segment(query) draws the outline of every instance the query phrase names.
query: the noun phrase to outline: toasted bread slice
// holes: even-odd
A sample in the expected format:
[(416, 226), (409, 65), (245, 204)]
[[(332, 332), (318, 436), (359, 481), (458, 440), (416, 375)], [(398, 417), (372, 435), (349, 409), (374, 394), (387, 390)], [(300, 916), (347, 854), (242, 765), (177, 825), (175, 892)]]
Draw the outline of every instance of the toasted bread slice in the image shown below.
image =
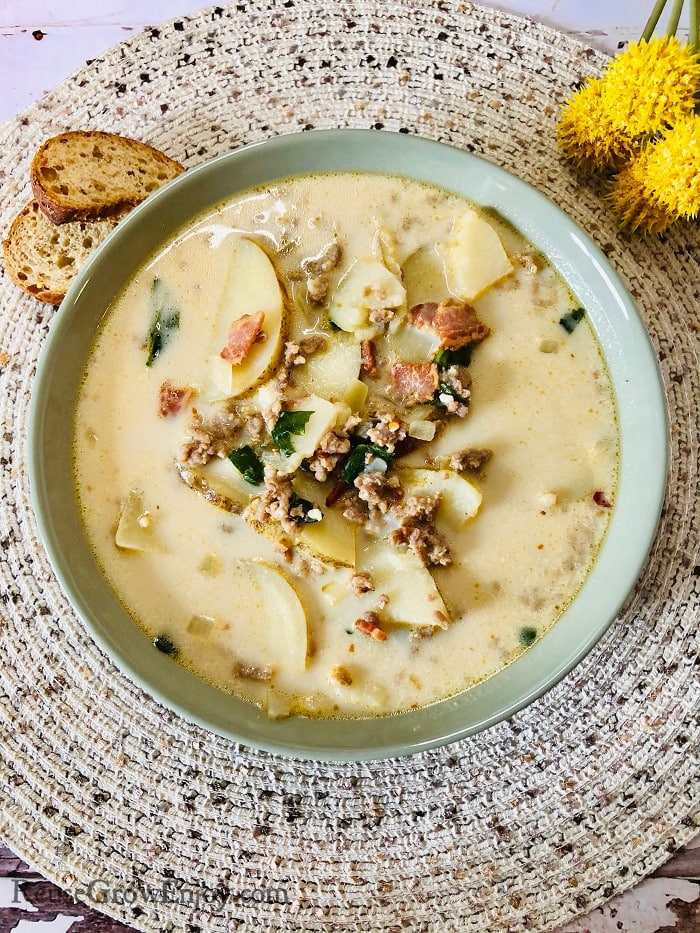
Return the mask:
[(44, 302), (57, 306), (62, 301), (76, 274), (94, 250), (118, 224), (119, 216), (97, 221), (76, 221), (56, 226), (44, 215), (36, 201), (31, 201), (22, 209), (13, 222), (3, 245), (4, 264), (12, 280), (27, 293)]
[(68, 131), (48, 139), (36, 152), (30, 170), (30, 178), (34, 197), (45, 214), (54, 224), (101, 219), (118, 214), (138, 204), (159, 187), (184, 171), (184, 167), (158, 150), (141, 142), (115, 134), (95, 131)]

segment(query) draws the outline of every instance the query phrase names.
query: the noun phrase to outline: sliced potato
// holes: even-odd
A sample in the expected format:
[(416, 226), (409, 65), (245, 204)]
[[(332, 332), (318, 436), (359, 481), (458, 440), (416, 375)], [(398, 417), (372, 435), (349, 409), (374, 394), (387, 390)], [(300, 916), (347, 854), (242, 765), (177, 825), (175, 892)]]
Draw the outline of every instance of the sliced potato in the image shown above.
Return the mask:
[(344, 404), (334, 403), (315, 395), (311, 395), (296, 401), (289, 409), (293, 411), (310, 411), (311, 415), (305, 426), (304, 433), (291, 435), (291, 442), (294, 449), (290, 455), (277, 458), (271, 458), (267, 461), (271, 463), (283, 474), (294, 473), (305, 459), (312, 457), (324, 435), (334, 427), (347, 419), (350, 413), (349, 409)]
[[(249, 391), (268, 378), (279, 362), (288, 327), (288, 309), (273, 264), (263, 250), (251, 240), (240, 238), (236, 242), (219, 311), (209, 363), (215, 390), (222, 398), (237, 397)], [(222, 359), (220, 353), (226, 345), (229, 331), (233, 323), (245, 315), (252, 315), (259, 311), (265, 312), (262, 328), (265, 339), (254, 344), (247, 356), (241, 363), (232, 365), (229, 361)]]
[(376, 710), (386, 706), (388, 698), (388, 691), (386, 686), (371, 681), (355, 669), (350, 672), (351, 684), (340, 684), (331, 674), (328, 679), (328, 691), (338, 702), (341, 708), (349, 708), (356, 712), (363, 709)]
[(271, 541), (289, 546), (292, 546), (297, 543), (298, 535), (294, 534), (291, 535), (284, 530), (279, 522), (271, 519), (264, 520), (260, 520), (257, 515), (257, 507), (260, 499), (255, 498), (250, 502), (248, 506), (243, 512), (243, 516), (246, 522), (259, 534)]
[(434, 245), (427, 245), (418, 249), (408, 257), (403, 266), (403, 281), (406, 292), (406, 304), (409, 309), (418, 304), (429, 302), (441, 302), (449, 295), (444, 262)]
[(365, 405), (369, 391), (369, 386), (360, 379), (356, 379), (347, 389), (343, 395), (342, 400), (352, 412), (361, 412)]
[(426, 329), (420, 329), (405, 323), (386, 335), (386, 343), (391, 358), (408, 362), (423, 362), (432, 360), (439, 347), (440, 339), (433, 331)]
[(332, 565), (354, 568), (356, 563), (356, 527), (345, 519), (339, 510), (332, 508), (323, 508), (324, 518), (319, 522), (300, 526), (299, 543), (305, 550), (321, 560)]
[(452, 293), (463, 301), (471, 301), (492, 285), (511, 273), (513, 268), (495, 228), (475, 211), (468, 209), (456, 218), (451, 239), (445, 244), (444, 253), (448, 284)]
[[(319, 522), (300, 524), (293, 533), (286, 532), (278, 522), (273, 520), (262, 521), (256, 516), (255, 501), (245, 510), (244, 515), (246, 521), (256, 532), (273, 541), (291, 546), (298, 546), (311, 556), (334, 567), (345, 567), (354, 568), (356, 561), (356, 528), (344, 519), (338, 510), (321, 506), (323, 517)], [(299, 494), (307, 498), (313, 498), (306, 489), (296, 481), (295, 487)], [(318, 499), (317, 494), (311, 501)]]
[(395, 547), (385, 539), (378, 539), (358, 551), (358, 570), (369, 572), (374, 583), (375, 592), (388, 595), (388, 603), (381, 615), (390, 623), (411, 626), (446, 626), (450, 619), (444, 602), (432, 575), (413, 552)]
[(307, 618), (300, 597), (293, 586), (280, 569), (270, 564), (254, 561), (240, 561), (236, 571), (243, 575), (251, 589), (251, 599), (255, 601), (255, 612), (244, 630), (240, 627), (234, 627), (234, 634), (241, 636), (242, 642), (237, 650), (247, 662), (264, 665), (280, 671), (300, 671), (305, 669), (309, 650)]
[(251, 497), (256, 494), (256, 487), (245, 480), (239, 471), (229, 459), (214, 457), (205, 465), (199, 468), (200, 475), (214, 488), (222, 494), (241, 504), (247, 504)]
[(300, 525), (297, 542), (304, 550), (323, 561), (337, 567), (355, 567), (356, 559), (356, 548), (357, 526), (347, 521), (340, 510), (332, 507), (326, 507), (324, 503), (331, 484), (321, 485), (310, 476), (301, 472), (294, 478), (294, 488), (298, 495), (319, 505), (324, 516), (319, 522)]
[(294, 373), (296, 382), (306, 389), (309, 395), (317, 395), (334, 402), (344, 400), (345, 395), (359, 378), (361, 366), (361, 346), (356, 340), (337, 333), (333, 338), (330, 350), (317, 353), (310, 357), (307, 363), (295, 369)]
[(216, 458), (201, 467), (191, 467), (181, 463), (176, 463), (177, 472), (184, 483), (212, 504), (233, 514), (239, 514), (255, 494), (256, 487), (246, 483), (230, 461)]
[(409, 494), (434, 496), (439, 494), (441, 498), (437, 514), (438, 519), (444, 519), (452, 528), (459, 529), (477, 514), (481, 504), (482, 496), (478, 489), (460, 474), (452, 470), (436, 470), (417, 468), (397, 471), (405, 491)]
[(132, 489), (122, 503), (119, 519), (115, 535), (115, 542), (118, 547), (126, 550), (141, 551), (147, 551), (157, 549), (158, 543), (154, 529), (154, 519), (150, 512), (146, 510), (141, 492)]
[(378, 225), (373, 236), (372, 245), (372, 254), (382, 262), (387, 268), (392, 273), (399, 278), (401, 277), (401, 267), (398, 256), (398, 247), (395, 235), (393, 231), (381, 225)]
[(357, 259), (340, 281), (331, 299), (328, 311), (330, 320), (343, 330), (349, 332), (362, 332), (370, 327), (369, 312), (387, 309), (398, 309), (405, 305), (406, 295), (401, 281), (380, 261), (368, 259)]

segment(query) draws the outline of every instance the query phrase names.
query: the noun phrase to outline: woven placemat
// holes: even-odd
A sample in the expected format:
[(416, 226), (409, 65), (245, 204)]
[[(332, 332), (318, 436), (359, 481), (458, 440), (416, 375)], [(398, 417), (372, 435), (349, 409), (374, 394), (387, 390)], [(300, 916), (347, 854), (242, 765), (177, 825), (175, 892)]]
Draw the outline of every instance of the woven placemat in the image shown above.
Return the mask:
[(0, 835), (50, 879), (88, 900), (107, 890), (101, 909), (146, 931), (321, 930), (550, 930), (599, 904), (649, 873), (698, 830), (698, 725), (698, 452), (700, 236), (696, 225), (681, 229), (664, 241), (621, 236), (591, 186), (580, 183), (558, 157), (553, 134), (558, 108), (580, 79), (600, 69), (605, 57), (550, 29), (467, 3), (349, 2), (322, 5), (306, 0), (242, 0), (146, 31), (108, 52), (0, 131), (1, 230), (29, 196), (28, 169), (32, 153), (44, 138), (65, 128), (97, 128), (137, 136), (192, 166), (240, 144), (309, 127), (354, 126), (399, 129), (450, 142), (484, 156), (538, 187), (586, 227), (626, 281), (647, 323), (660, 358), (673, 421), (670, 489), (655, 546), (643, 577), (619, 618), (588, 658), (554, 690), (511, 720), (469, 740), (409, 759), (363, 764), (316, 764), (253, 752), (185, 722), (134, 687), (94, 645), (61, 593), (37, 536), (26, 476), (27, 406), (39, 352), (54, 313), (0, 279), (1, 546), (0, 713), (2, 812)]

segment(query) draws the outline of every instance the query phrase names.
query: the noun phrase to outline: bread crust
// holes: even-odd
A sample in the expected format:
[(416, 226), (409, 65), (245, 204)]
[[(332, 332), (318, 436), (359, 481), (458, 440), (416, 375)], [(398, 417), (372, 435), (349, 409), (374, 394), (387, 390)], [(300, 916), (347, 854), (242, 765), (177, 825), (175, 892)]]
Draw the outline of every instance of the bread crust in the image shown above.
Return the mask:
[(34, 198), (47, 218), (55, 224), (104, 219), (121, 215), (144, 200), (154, 190), (183, 172), (184, 166), (148, 144), (116, 134), (97, 131), (68, 131), (47, 139), (34, 155), (30, 170), (30, 181)]
[(59, 305), (63, 300), (74, 277), (95, 249), (117, 225), (118, 217), (89, 222), (77, 221), (58, 227), (52, 224), (44, 215), (36, 201), (32, 200), (23, 207), (12, 222), (7, 237), (2, 243), (4, 265), (12, 281), (28, 294), (44, 303)]

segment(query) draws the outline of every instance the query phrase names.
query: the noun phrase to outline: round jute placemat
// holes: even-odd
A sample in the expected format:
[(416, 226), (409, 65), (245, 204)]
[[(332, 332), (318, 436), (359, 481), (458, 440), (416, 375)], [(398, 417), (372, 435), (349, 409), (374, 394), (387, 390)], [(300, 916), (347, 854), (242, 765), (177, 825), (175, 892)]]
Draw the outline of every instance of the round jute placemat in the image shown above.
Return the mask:
[(696, 671), (698, 606), (698, 333), (700, 298), (700, 237), (697, 226), (683, 227), (663, 241), (621, 236), (591, 185), (579, 181), (558, 157), (553, 134), (558, 108), (580, 79), (600, 69), (605, 57), (544, 26), (464, 3), (403, 0), (325, 4), (299, 0), (241, 0), (145, 31), (96, 60), (0, 131), (1, 229), (29, 196), (28, 169), (33, 150), (48, 136), (67, 127), (118, 131), (148, 141), (191, 166), (240, 144), (307, 127), (385, 127), (452, 142), (506, 167), (547, 194), (590, 232), (626, 281), (651, 332), (663, 372), (672, 421), (670, 488), (657, 539), (643, 576), (619, 618), (588, 658), (547, 695), (508, 722), (453, 746), (411, 758), (366, 764), (317, 764), (253, 752), (187, 723), (143, 694), (97, 649), (62, 595), (37, 536), (26, 475), (27, 407), (38, 354), (54, 313), (0, 279), (0, 320), (2, 451), (0, 676), (2, 815), (0, 835), (53, 881), (90, 901), (102, 892), (101, 909), (146, 931), (319, 930), (552, 930), (639, 880), (694, 834), (698, 810), (698, 684)]

